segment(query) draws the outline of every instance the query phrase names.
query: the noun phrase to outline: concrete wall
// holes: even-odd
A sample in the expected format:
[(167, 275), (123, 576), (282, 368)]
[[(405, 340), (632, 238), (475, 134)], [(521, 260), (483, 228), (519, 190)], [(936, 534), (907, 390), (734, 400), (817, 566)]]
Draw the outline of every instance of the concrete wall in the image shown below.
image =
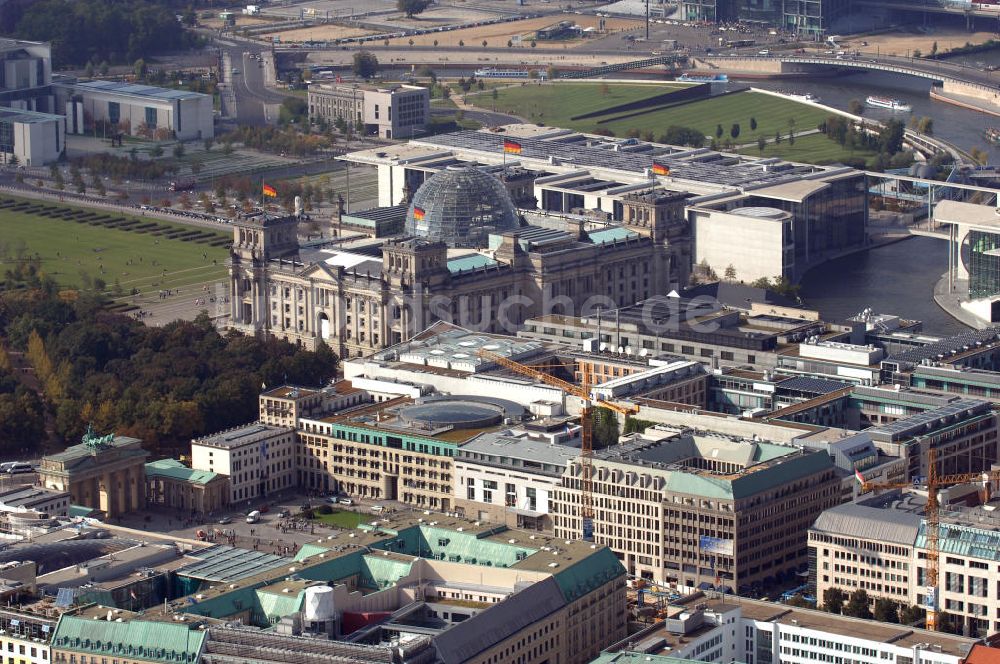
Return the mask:
[(695, 263), (699, 265), (705, 262), (721, 277), (730, 264), (735, 268), (737, 280), (751, 282), (762, 277), (772, 278), (785, 273), (791, 266), (784, 264), (783, 220), (756, 218), (719, 211), (702, 209), (689, 211), (695, 238)]
[(65, 119), (54, 117), (49, 121), (23, 123), (18, 121), (13, 125), (14, 137), (14, 153), (18, 158), (20, 164), (27, 166), (38, 166), (48, 164), (57, 160), (65, 147)]

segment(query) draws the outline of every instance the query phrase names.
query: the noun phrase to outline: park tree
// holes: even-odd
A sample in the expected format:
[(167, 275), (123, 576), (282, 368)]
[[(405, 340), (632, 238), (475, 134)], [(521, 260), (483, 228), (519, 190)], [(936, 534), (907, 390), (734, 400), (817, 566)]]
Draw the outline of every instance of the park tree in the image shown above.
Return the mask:
[(751, 117), (750, 120), (750, 125), (751, 131), (756, 131), (758, 125), (755, 117)]
[(766, 148), (767, 142), (763, 136), (759, 136), (757, 139), (757, 147), (761, 156)]
[(917, 130), (921, 133), (927, 135), (933, 135), (933, 118), (926, 116), (920, 118), (917, 125)]
[(397, 9), (405, 13), (405, 14), (409, 19), (423, 12), (432, 4), (432, 0), (397, 0)]
[(546, 76), (549, 81), (556, 80), (559, 76), (558, 71), (554, 65), (549, 65), (546, 69)]
[(178, 159), (182, 158), (185, 154), (186, 150), (183, 143), (178, 142), (173, 148), (172, 152), (174, 157)]
[(789, 145), (794, 145), (796, 138), (794, 132), (790, 131), (789, 132), (788, 137)]
[(162, 157), (164, 153), (164, 148), (159, 144), (155, 144), (150, 150), (150, 155), (155, 158)]
[(858, 99), (854, 98), (849, 101), (848, 106), (848, 111), (853, 115), (862, 115), (865, 109), (864, 104)]
[(780, 131), (781, 130), (776, 130), (774, 140), (775, 144), (780, 144), (782, 141), (782, 137)]
[(483, 48), (486, 48), (488, 45), (488, 41), (484, 39), (481, 43)]
[(352, 70), (354, 74), (367, 80), (379, 72), (379, 61), (375, 55), (367, 51), (360, 51), (354, 54)]
[(900, 607), (898, 612), (900, 624), (909, 625), (921, 625), (925, 622), (926, 618), (925, 610), (921, 607), (916, 605), (905, 605)]
[(975, 147), (970, 150), (970, 155), (975, 162), (981, 165), (986, 165), (988, 162), (988, 154), (983, 150), (977, 147)]
[(593, 408), (592, 414), (593, 420), (593, 445), (595, 449), (601, 449), (616, 444), (619, 439), (619, 426), (617, 416), (614, 411), (601, 407)]
[(888, 155), (894, 154), (902, 149), (905, 132), (905, 127), (902, 121), (896, 120), (888, 120), (883, 126), (879, 132), (877, 142), (879, 151)]
[(110, 64), (107, 60), (103, 60), (99, 65), (98, 70), (101, 76), (107, 76), (109, 72), (110, 68)]
[(84, 78), (93, 78), (94, 74), (94, 66), (92, 61), (88, 61), (84, 69)]
[(727, 281), (731, 282), (735, 282), (737, 277), (737, 273), (735, 268), (733, 264), (729, 264), (725, 270), (724, 277)]
[(867, 593), (864, 589), (857, 589), (851, 593), (847, 602), (844, 608), (844, 614), (853, 617), (865, 619), (872, 619), (872, 614), (870, 607), (870, 599)]
[(738, 138), (741, 132), (741, 129), (739, 123), (733, 123), (733, 124), (730, 130), (730, 135), (734, 140)]
[(717, 139), (721, 139), (724, 134), (724, 130), (721, 124), (722, 123), (718, 124), (717, 125), (715, 132), (715, 136)]
[(702, 147), (705, 142), (705, 136), (703, 132), (693, 128), (676, 125), (672, 125), (667, 128), (666, 132), (659, 137), (659, 142), (674, 145), (680, 145), (694, 147)]
[(843, 611), (845, 601), (847, 597), (845, 592), (839, 588), (832, 587), (825, 590), (823, 596), (823, 609), (828, 612), (840, 615)]
[(874, 604), (873, 618), (880, 622), (899, 623), (899, 607), (898, 603), (890, 599), (884, 598), (877, 598)]
[(918, 58), (922, 57), (922, 52), (919, 48), (915, 48), (912, 53), (912, 57), (914, 58)]
[(460, 40), (458, 44), (460, 48), (465, 46), (465, 44), (464, 40)]
[(932, 58), (936, 56), (938, 52), (938, 42), (935, 40), (932, 44), (929, 55)]
[(134, 62), (133, 67), (133, 71), (137, 79), (141, 80), (145, 78), (148, 72), (148, 68), (146, 62), (143, 58), (139, 58)]
[(192, 174), (196, 176), (202, 171), (203, 167), (203, 163), (200, 159), (196, 159), (191, 162), (190, 167)]

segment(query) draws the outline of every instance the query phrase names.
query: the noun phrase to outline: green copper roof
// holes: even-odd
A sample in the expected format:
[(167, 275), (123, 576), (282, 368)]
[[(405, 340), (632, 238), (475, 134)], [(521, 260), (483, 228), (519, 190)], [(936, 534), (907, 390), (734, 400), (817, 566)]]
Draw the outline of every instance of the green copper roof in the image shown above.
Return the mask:
[[(454, 530), (422, 525), (404, 529), (383, 541), (373, 545), (373, 548), (390, 550), (414, 556), (496, 567), (511, 567), (522, 558), (535, 553), (536, 549), (485, 539), (490, 535), (506, 529), (493, 530), (477, 533), (461, 532)], [(360, 528), (365, 529), (366, 525), (362, 524)]]
[(563, 569), (556, 571), (555, 578), (563, 595), (567, 602), (571, 602), (614, 579), (625, 575), (626, 571), (622, 564), (608, 547), (604, 547), (597, 550), (592, 554)]
[(205, 637), (205, 632), (193, 629), (189, 625), (157, 621), (131, 620), (127, 622), (118, 622), (67, 615), (63, 615), (56, 626), (50, 647), (105, 656), (177, 664), (193, 663), (198, 660)]
[(164, 459), (145, 464), (145, 473), (147, 477), (163, 477), (200, 484), (207, 484), (219, 477), (218, 473), (191, 469), (176, 459)]
[(261, 612), (266, 616), (269, 622), (275, 622), (281, 618), (297, 612), (301, 610), (305, 595), (304, 591), (294, 593), (267, 592), (258, 589), (256, 592)]
[[(780, 463), (729, 479), (690, 472), (670, 472), (667, 477), (666, 489), (671, 492), (691, 494), (708, 498), (727, 499), (741, 499), (786, 484), (788, 477), (803, 477), (823, 470), (833, 465), (827, 454), (796, 454)], [(766, 461), (783, 455), (779, 454), (769, 457), (768, 447), (773, 447), (788, 455), (788, 447), (761, 445), (758, 454), (763, 457), (759, 461)]]
[(613, 227), (607, 229), (590, 232), (588, 235), (593, 244), (597, 244), (612, 243), (618, 241), (639, 237), (639, 235), (635, 232), (623, 227)]
[(295, 553), (294, 560), (297, 562), (301, 561), (306, 558), (330, 551), (331, 547), (324, 546), (313, 543), (306, 543)]

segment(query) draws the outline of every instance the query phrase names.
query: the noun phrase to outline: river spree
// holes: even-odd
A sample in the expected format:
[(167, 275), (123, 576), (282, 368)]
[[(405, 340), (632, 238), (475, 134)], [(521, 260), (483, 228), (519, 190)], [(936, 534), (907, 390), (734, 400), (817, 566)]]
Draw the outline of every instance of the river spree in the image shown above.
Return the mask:
[[(846, 111), (851, 100), (856, 98), (863, 103), (868, 95), (877, 94), (901, 99), (913, 107), (912, 116), (933, 118), (935, 135), (967, 151), (974, 147), (987, 150), (991, 163), (1000, 163), (1000, 147), (989, 145), (982, 135), (988, 126), (1000, 126), (1000, 118), (931, 99), (929, 95), (931, 81), (883, 72), (871, 72), (832, 77), (819, 77), (806, 80), (769, 80), (748, 82), (753, 86), (764, 89), (803, 92), (811, 92), (819, 97), (820, 103)], [(866, 108), (864, 116), (876, 120), (899, 119), (907, 123), (911, 113), (895, 113), (886, 110)], [(977, 60), (990, 61), (1000, 55), (991, 53), (977, 55)], [(1000, 70), (994, 73), (1000, 86)]]
[(833, 260), (807, 272), (801, 283), (801, 296), (806, 306), (819, 310), (824, 320), (837, 321), (849, 317), (868, 307), (879, 313), (896, 314), (906, 318), (923, 320), (925, 331), (931, 334), (948, 335), (968, 329), (937, 306), (932, 296), (935, 283), (948, 268), (945, 240), (916, 236), (898, 242)]

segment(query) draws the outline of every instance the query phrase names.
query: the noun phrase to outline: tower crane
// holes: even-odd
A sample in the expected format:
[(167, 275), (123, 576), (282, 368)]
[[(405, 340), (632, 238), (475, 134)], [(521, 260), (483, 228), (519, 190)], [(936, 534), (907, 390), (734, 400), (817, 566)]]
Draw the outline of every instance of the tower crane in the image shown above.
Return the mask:
[(483, 358), (522, 375), (537, 379), (583, 401), (583, 407), (581, 415), (581, 501), (580, 514), (582, 522), (584, 541), (593, 541), (594, 534), (593, 467), (593, 410), (595, 406), (604, 407), (626, 416), (639, 412), (638, 406), (629, 402), (609, 401), (593, 397), (590, 388), (589, 371), (584, 370), (583, 385), (578, 385), (549, 374), (537, 367), (526, 365), (482, 348), (478, 354)]
[[(938, 631), (940, 627), (938, 620), (939, 562), (940, 550), (939, 543), (940, 515), (940, 506), (937, 493), (939, 488), (959, 484), (982, 481), (988, 498), (990, 482), (1000, 481), (1000, 469), (973, 473), (938, 475), (936, 460), (937, 452), (931, 448), (928, 453), (928, 463), (927, 486), (928, 497), (925, 511), (927, 558), (925, 606), (926, 612), (926, 630)], [(876, 491), (888, 489), (913, 488), (913, 484), (905, 482), (865, 482), (859, 471), (855, 471), (862, 482), (862, 491)]]

